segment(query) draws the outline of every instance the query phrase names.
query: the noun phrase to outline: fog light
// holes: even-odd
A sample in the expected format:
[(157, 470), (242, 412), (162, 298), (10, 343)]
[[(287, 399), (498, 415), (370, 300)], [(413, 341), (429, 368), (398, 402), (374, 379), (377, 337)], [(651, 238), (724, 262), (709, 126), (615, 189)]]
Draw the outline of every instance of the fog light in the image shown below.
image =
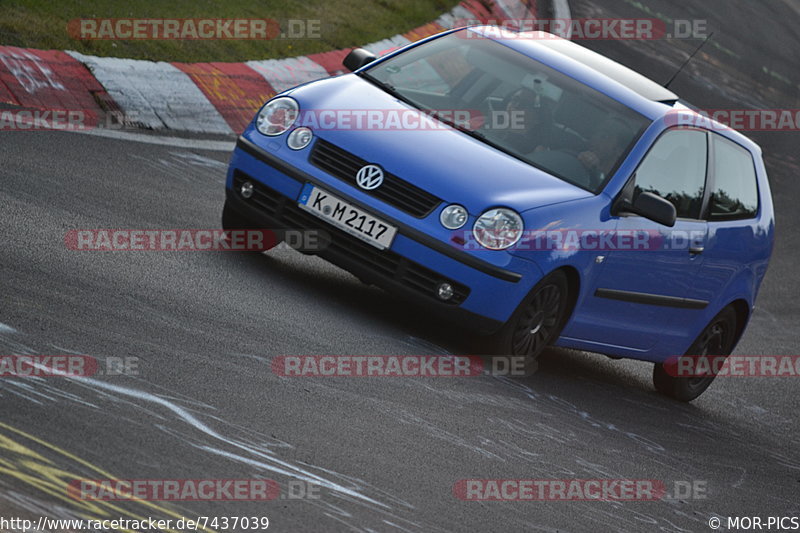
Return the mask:
[(253, 182), (247, 181), (241, 185), (240, 189), (240, 193), (242, 197), (248, 199), (252, 197), (254, 190)]
[(313, 134), (310, 128), (304, 127), (299, 127), (292, 131), (290, 135), (288, 136), (287, 141), (288, 146), (294, 150), (299, 150), (305, 148), (310, 143), (313, 138)]
[(460, 228), (467, 222), (468, 214), (464, 207), (457, 204), (451, 204), (444, 208), (440, 215), (440, 221), (445, 228), (453, 230)]
[(448, 300), (453, 297), (454, 291), (452, 285), (446, 282), (442, 282), (444, 283), (439, 284), (437, 288), (437, 294), (440, 299), (444, 300)]

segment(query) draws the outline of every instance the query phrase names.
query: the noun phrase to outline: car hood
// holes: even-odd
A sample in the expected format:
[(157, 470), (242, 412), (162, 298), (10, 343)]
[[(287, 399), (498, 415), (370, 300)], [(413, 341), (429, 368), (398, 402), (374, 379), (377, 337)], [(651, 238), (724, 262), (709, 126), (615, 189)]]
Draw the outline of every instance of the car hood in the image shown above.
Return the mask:
[(321, 120), (323, 111), (340, 113), (337, 117), (352, 116), (352, 111), (378, 111), (383, 117), (416, 110), (353, 73), (299, 87), (289, 93), (299, 102), (305, 124), (320, 118), (318, 128), (310, 124), (316, 135), (401, 178), (441, 198), (448, 203), (461, 203), (474, 216), (492, 206), (507, 206), (521, 212), (533, 208), (591, 196), (589, 192), (523, 162), (457, 130), (445, 127), (435, 121), (429, 121), (439, 127), (407, 129), (382, 129), (354, 126), (356, 120), (334, 126), (334, 120)]

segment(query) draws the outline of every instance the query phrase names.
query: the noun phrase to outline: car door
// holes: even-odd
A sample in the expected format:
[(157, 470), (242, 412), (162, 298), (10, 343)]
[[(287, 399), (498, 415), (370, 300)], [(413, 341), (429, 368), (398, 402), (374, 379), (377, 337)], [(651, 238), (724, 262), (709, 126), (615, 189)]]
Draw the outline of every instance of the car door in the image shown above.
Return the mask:
[[(707, 233), (707, 224), (702, 218), (705, 184), (708, 171), (708, 132), (696, 129), (670, 129), (660, 135), (643, 159), (623, 191), (623, 199), (632, 204), (640, 192), (651, 192), (669, 201), (675, 206), (678, 219), (671, 228), (628, 212), (617, 213), (615, 246), (596, 257), (599, 269), (577, 318), (578, 330), (569, 332), (573, 336), (601, 345), (647, 351), (666, 336), (682, 336), (693, 317), (708, 304), (695, 296), (694, 285), (703, 257), (702, 253)], [(621, 238), (629, 234), (639, 235), (637, 239)]]
[[(724, 288), (747, 266), (759, 261), (762, 269), (767, 268), (764, 258), (769, 256), (769, 243), (760, 232), (760, 227), (755, 222), (759, 208), (759, 196), (755, 166), (752, 154), (743, 147), (714, 132), (711, 136), (712, 145), (711, 158), (713, 172), (709, 179), (709, 199), (707, 213), (709, 231), (703, 254), (703, 263), (697, 281), (696, 292), (701, 299), (714, 300), (723, 295)], [(716, 308), (728, 302), (718, 302)]]

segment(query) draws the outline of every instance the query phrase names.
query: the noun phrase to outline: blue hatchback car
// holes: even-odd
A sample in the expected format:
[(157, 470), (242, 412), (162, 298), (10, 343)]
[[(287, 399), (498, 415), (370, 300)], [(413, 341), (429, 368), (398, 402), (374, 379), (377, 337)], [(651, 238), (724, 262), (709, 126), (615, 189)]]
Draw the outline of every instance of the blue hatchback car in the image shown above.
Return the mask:
[(654, 362), (654, 385), (661, 392), (686, 402), (699, 396), (714, 379), (714, 370), (687, 376), (672, 373), (667, 362), (686, 357), (714, 358), (729, 355), (746, 327), (773, 248), (774, 218), (769, 185), (759, 146), (741, 134), (697, 115), (669, 90), (619, 64), (574, 43), (543, 32), (513, 33), (486, 26), (447, 31), (379, 58), (357, 48), (344, 61), (351, 73), (310, 83), (286, 91), (267, 102), (238, 140), (227, 175), (224, 229), (325, 230), (325, 246), (312, 251), (364, 280), (413, 298), (493, 337), (497, 353), (536, 357), (547, 344)]

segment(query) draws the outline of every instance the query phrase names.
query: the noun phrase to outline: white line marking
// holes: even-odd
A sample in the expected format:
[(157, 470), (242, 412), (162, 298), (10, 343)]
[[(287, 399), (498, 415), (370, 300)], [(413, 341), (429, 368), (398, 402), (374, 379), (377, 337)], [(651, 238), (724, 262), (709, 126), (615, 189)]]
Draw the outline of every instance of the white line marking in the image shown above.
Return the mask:
[(232, 152), (235, 146), (235, 141), (219, 141), (199, 139), (187, 139), (174, 137), (150, 135), (125, 131), (103, 129), (95, 129), (83, 131), (77, 130), (74, 132), (90, 135), (118, 140), (144, 143), (190, 149)]

